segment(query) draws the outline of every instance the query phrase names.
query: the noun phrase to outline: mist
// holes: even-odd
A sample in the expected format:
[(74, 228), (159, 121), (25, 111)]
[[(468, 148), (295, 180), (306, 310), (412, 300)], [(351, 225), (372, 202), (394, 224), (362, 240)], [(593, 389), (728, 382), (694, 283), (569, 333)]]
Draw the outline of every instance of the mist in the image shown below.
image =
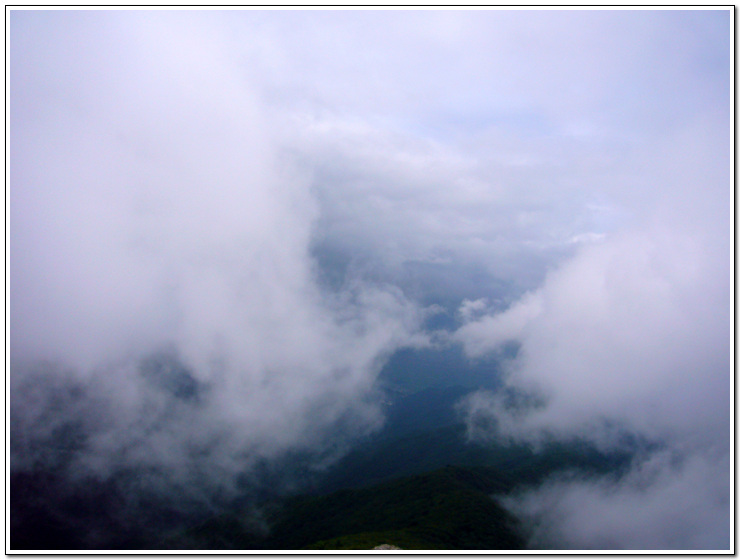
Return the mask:
[[(218, 512), (223, 504), (265, 487), (299, 488), (297, 474), (264, 481), (289, 463), (302, 472), (321, 472), (384, 423), (381, 370), (398, 349), (460, 346), (471, 360), (500, 357), (506, 394), (522, 394), (537, 405), (514, 408), (499, 392), (477, 392), (462, 401), (472, 439), (528, 442), (585, 439), (606, 451), (621, 446), (625, 432), (654, 444), (621, 478), (588, 479), (572, 472), (502, 500), (536, 548), (727, 549), (730, 536), (731, 291), (730, 16), (726, 11), (636, 10), (200, 11), (15, 11), (9, 14), (9, 183), (8, 188), (10, 473), (56, 472), (62, 494), (87, 484), (114, 484), (131, 501), (118, 507), (127, 527), (140, 512), (139, 493), (166, 497), (176, 509)], [(107, 545), (106, 536), (89, 534), (85, 546)]]
[(308, 245), (317, 213), (307, 179), (285, 159), (270, 131), (270, 118), (251, 87), (209, 29), (183, 20), (178, 14), (40, 13), (13, 14), (10, 223), (11, 295), (11, 469), (16, 472), (50, 467), (82, 484), (87, 479), (106, 481), (132, 469), (151, 474), (136, 482), (155, 492), (176, 490), (183, 500), (207, 500), (236, 493), (238, 477), (248, 475), (260, 461), (278, 459), (287, 452), (306, 451), (320, 456), (340, 453), (344, 443), (382, 425), (372, 385), (384, 358), (398, 346), (411, 343), (422, 312), (397, 289), (354, 282), (340, 292), (320, 291)]
[[(651, 159), (651, 167), (641, 172), (651, 180), (655, 202), (632, 225), (584, 248), (546, 276), (543, 285), (501, 311), (486, 312), (483, 302), (466, 302), (461, 311), (480, 308), (454, 335), (471, 356), (486, 355), (514, 342), (520, 345), (517, 357), (508, 364), (506, 383), (508, 391), (528, 396), (535, 405), (511, 406), (501, 395), (481, 393), (470, 397), (466, 403), (472, 438), (491, 437), (540, 443), (549, 439), (585, 439), (604, 449), (619, 449), (627, 432), (657, 444), (655, 453), (637, 457), (625, 480), (556, 480), (507, 503), (516, 511), (523, 512), (538, 529), (533, 537), (539, 546), (585, 549), (677, 549), (692, 548), (721, 549), (729, 547), (730, 439), (730, 284), (727, 189), (729, 182), (729, 153), (719, 140), (726, 137), (727, 127), (711, 120), (694, 127)], [(494, 435), (473, 429), (487, 419), (495, 421)]]

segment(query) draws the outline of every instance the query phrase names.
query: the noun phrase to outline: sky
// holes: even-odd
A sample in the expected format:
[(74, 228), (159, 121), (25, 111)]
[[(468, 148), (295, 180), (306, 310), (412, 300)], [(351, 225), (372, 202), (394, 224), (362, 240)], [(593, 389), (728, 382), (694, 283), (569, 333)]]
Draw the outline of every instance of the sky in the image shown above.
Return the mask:
[[(9, 331), (11, 470), (63, 465), (71, 476), (111, 477), (125, 467), (151, 468), (193, 492), (228, 492), (249, 466), (300, 450), (331, 458), (383, 424), (377, 380), (383, 366), (398, 349), (460, 346), (471, 360), (495, 355), (513, 341), (520, 349), (502, 380), (508, 390), (536, 396), (537, 407), (513, 410), (497, 393), (478, 392), (463, 402), (473, 437), (528, 441), (587, 439), (604, 449), (618, 448), (624, 431), (661, 444), (635, 460), (622, 479), (561, 476), (503, 502), (526, 523), (532, 546), (585, 549), (726, 549), (730, 547), (731, 401), (731, 14), (729, 10), (537, 10), (11, 11), (9, 31)], [(70, 422), (83, 428), (85, 445), (71, 457), (49, 445)], [(479, 418), (495, 418), (496, 433), (475, 433)]]

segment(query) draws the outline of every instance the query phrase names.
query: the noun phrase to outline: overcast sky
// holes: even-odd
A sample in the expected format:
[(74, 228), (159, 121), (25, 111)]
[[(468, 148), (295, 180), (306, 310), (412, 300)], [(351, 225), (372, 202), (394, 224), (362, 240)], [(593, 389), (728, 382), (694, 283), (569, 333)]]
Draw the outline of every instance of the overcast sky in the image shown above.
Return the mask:
[[(731, 290), (730, 11), (613, 10), (245, 11), (12, 11), (10, 15), (9, 279), (11, 416), (16, 436), (15, 469), (47, 460), (39, 450), (57, 423), (84, 416), (90, 424), (88, 445), (74, 468), (105, 477), (122, 465), (165, 465), (186, 481), (207, 471), (224, 484), (248, 462), (301, 448), (331, 451), (327, 433), (353, 437), (381, 425), (374, 381), (395, 349), (446, 339), (475, 359), (516, 340), (522, 349), (506, 370), (509, 389), (533, 393), (545, 404), (533, 412), (510, 411), (493, 395), (480, 392), (466, 401), (470, 417), (495, 415), (501, 432), (484, 436), (528, 440), (586, 438), (607, 449), (617, 444), (610, 425), (661, 443), (661, 452), (638, 458), (624, 481), (555, 479), (506, 503), (537, 529), (533, 545), (580, 548), (728, 548), (730, 525), (730, 294)], [(162, 391), (140, 375), (140, 361), (158, 351), (175, 355), (204, 393), (196, 404)], [(49, 416), (60, 383), (83, 387), (84, 398)], [(454, 318), (459, 327), (433, 334), (423, 326), (437, 312)]]

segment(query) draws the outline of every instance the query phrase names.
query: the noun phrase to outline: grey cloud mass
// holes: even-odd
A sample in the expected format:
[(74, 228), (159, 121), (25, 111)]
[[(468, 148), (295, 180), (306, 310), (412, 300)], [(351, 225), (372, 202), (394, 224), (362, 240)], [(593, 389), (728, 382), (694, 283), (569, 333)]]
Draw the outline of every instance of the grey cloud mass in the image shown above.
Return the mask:
[[(51, 429), (41, 411), (52, 397), (34, 386), (44, 381), (23, 372), (41, 360), (57, 364), (71, 383), (81, 384), (106, 415), (89, 440), (83, 462), (97, 473), (128, 462), (164, 465), (176, 471), (214, 466), (232, 475), (255, 459), (302, 446), (323, 445), (318, 436), (345, 416), (355, 416), (356, 432), (371, 429), (381, 421), (368, 398), (383, 356), (409, 341), (422, 313), (395, 288), (355, 283), (336, 295), (319, 291), (309, 251), (310, 230), (318, 212), (306, 179), (282, 156), (255, 94), (236, 66), (205, 30), (173, 15), (83, 13), (15, 13), (11, 38), (16, 49), (12, 63), (10, 256), (11, 260), (11, 384), (17, 441)], [(161, 391), (140, 375), (139, 361), (162, 352), (180, 361), (202, 397), (190, 403)], [(195, 447), (208, 458), (193, 466), (186, 456)], [(49, 48), (69, 44), (71, 49)]]
[(726, 480), (729, 467), (729, 456), (692, 456), (682, 461), (667, 454), (658, 453), (634, 466), (627, 476), (617, 482), (608, 478), (586, 480), (565, 476), (551, 480), (536, 490), (506, 499), (504, 503), (527, 524), (532, 545), (538, 548), (565, 548), (587, 550), (687, 550), (713, 550), (730, 541), (727, 518), (730, 502)]
[[(469, 319), (455, 334), (471, 356), (485, 354), (514, 341), (521, 345), (517, 358), (509, 364), (508, 387), (534, 396), (540, 405), (527, 410), (509, 407), (500, 395), (479, 394), (467, 402), (472, 427), (486, 417), (495, 418), (500, 437), (538, 441), (548, 438), (584, 438), (606, 448), (619, 446), (619, 428), (665, 445), (674, 462), (664, 461), (652, 467), (658, 474), (635, 488), (630, 477), (620, 482), (553, 482), (513, 505), (553, 526), (547, 538), (574, 539), (575, 548), (726, 548), (730, 541), (727, 514), (729, 510), (730, 396), (730, 247), (728, 235), (729, 153), (717, 140), (727, 137), (710, 124), (693, 128), (651, 159), (651, 169), (643, 171), (655, 192), (651, 208), (642, 208), (643, 220), (599, 242), (583, 246), (575, 256), (548, 274), (542, 286), (505, 309)], [(656, 459), (652, 456), (636, 462), (635, 472)], [(591, 516), (602, 520), (598, 528), (582, 523)], [(700, 513), (687, 506), (691, 503), (703, 503)], [(621, 531), (631, 534), (627, 540), (615, 536)], [(677, 510), (672, 499), (688, 505)], [(475, 302), (467, 302), (462, 311), (475, 307)], [(693, 515), (706, 515), (701, 524)], [(724, 530), (716, 524), (724, 518)]]
[[(473, 360), (516, 344), (517, 355), (506, 359), (506, 391), (532, 396), (536, 406), (515, 408), (500, 394), (479, 392), (465, 400), (471, 436), (537, 442), (583, 438), (610, 450), (625, 432), (655, 444), (620, 478), (580, 478), (573, 472), (507, 498), (502, 502), (520, 518), (535, 548), (726, 549), (730, 540), (731, 289), (730, 14), (727, 10), (131, 11), (11, 11), (9, 17), (9, 356), (11, 471), (62, 465), (70, 477), (108, 479), (132, 467), (146, 470), (139, 484), (171, 484), (203, 501), (234, 490), (242, 474), (289, 453), (308, 452), (324, 465), (383, 423), (376, 377), (396, 349), (458, 343)], [(450, 317), (455, 326), (432, 332), (426, 321), (437, 313)]]

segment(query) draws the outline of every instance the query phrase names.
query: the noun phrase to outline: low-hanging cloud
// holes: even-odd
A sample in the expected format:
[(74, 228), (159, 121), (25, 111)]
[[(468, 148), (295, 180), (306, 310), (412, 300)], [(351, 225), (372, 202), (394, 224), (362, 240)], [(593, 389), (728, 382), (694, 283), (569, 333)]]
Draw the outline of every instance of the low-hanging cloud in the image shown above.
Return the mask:
[[(502, 351), (511, 399), (480, 393), (469, 399), (472, 433), (496, 426), (498, 436), (528, 440), (586, 438), (605, 448), (621, 444), (625, 431), (653, 442), (661, 454), (639, 456), (624, 479), (557, 479), (507, 502), (529, 525), (553, 528), (531, 534), (535, 546), (725, 548), (727, 532), (710, 528), (727, 518), (730, 314), (729, 97), (727, 13), (691, 11), (250, 11), (12, 12), (10, 18), (9, 274), (11, 470), (65, 467), (72, 478), (110, 479), (132, 467), (140, 474), (136, 484), (167, 484), (203, 503), (232, 490), (252, 467), (293, 452), (318, 453), (317, 464), (341, 454), (346, 441), (381, 425), (374, 384), (385, 359), (399, 346), (426, 344), (424, 305), (440, 303), (462, 326), (450, 335), (472, 356)], [(679, 492), (691, 508), (673, 508)]]
[[(258, 460), (297, 450), (320, 451), (378, 427), (383, 420), (372, 397), (374, 380), (386, 356), (400, 345), (411, 343), (422, 314), (398, 289), (350, 281), (339, 294), (320, 290), (310, 252), (311, 231), (318, 212), (307, 178), (283, 156), (247, 71), (235, 62), (213, 28), (175, 14), (82, 12), (64, 13), (16, 13), (12, 15), (10, 245), (11, 468), (15, 471), (44, 467), (67, 468), (75, 476), (105, 479), (126, 468), (158, 469), (169, 483), (200, 492), (203, 480), (225, 491)], [(53, 453), (65, 429), (78, 434)]]
[(618, 549), (641, 550), (714, 550), (727, 548), (730, 538), (730, 528), (727, 520), (730, 503), (727, 487), (729, 455), (720, 457), (695, 455), (680, 460), (668, 453), (659, 453), (634, 465), (628, 475), (618, 481), (610, 478), (584, 479), (576, 475), (562, 475), (546, 482), (540, 488), (503, 499), (503, 503), (522, 520), (532, 545), (537, 548), (559, 548), (589, 550), (613, 550)]
[[(508, 342), (520, 343), (518, 357), (509, 364), (508, 388), (535, 397), (535, 408), (512, 407), (497, 395), (478, 395), (467, 402), (471, 421), (478, 426), (486, 416), (502, 437), (535, 441), (550, 437), (562, 439), (582, 438), (608, 449), (623, 443), (619, 436), (626, 431), (652, 441), (678, 464), (652, 456), (638, 459), (625, 480), (555, 480), (523, 496), (508, 500), (510, 507), (541, 527), (534, 536), (535, 543), (578, 548), (693, 548), (724, 549), (729, 546), (730, 342), (729, 193), (729, 155), (723, 143), (728, 126), (712, 115), (662, 147), (641, 176), (651, 179), (653, 201), (635, 208), (640, 220), (600, 242), (581, 247), (577, 255), (549, 274), (541, 287), (503, 311), (472, 319), (454, 334), (471, 356), (491, 352)], [(649, 463), (656, 474), (652, 480), (639, 477)]]

